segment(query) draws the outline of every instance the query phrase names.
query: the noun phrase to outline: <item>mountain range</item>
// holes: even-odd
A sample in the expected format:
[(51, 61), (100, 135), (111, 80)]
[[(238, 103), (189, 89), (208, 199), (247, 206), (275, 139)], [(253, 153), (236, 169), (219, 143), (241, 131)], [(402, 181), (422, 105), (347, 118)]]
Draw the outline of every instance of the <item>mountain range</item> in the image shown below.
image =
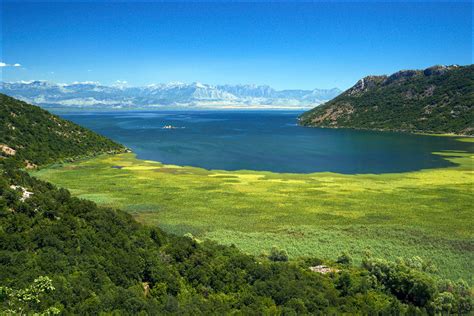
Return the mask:
[(336, 88), (330, 89), (298, 90), (277, 90), (265, 85), (210, 85), (197, 82), (189, 84), (178, 82), (173, 82), (165, 84), (156, 84), (140, 87), (130, 87), (122, 84), (108, 86), (95, 82), (77, 82), (69, 84), (61, 84), (44, 81), (22, 81), (18, 82), (1, 82), (0, 91), (15, 98), (44, 107), (98, 108), (216, 108), (309, 108), (323, 103), (337, 96), (342, 91)]

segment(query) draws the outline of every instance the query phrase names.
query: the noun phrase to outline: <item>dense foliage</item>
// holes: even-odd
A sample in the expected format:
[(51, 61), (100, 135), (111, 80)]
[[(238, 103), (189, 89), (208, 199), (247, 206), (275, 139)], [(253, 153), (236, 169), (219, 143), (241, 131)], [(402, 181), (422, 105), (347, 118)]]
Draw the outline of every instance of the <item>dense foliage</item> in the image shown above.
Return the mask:
[(307, 126), (336, 127), (435, 133), (450, 133), (470, 135), (474, 133), (474, 65), (467, 66), (436, 66), (420, 71), (407, 70), (398, 72), (390, 76), (370, 76), (360, 80), (357, 84), (334, 99), (303, 114), (300, 118), (300, 124)]
[[(125, 150), (123, 146), (66, 120), (60, 118), (40, 108), (12, 98), (0, 93), (0, 146), (5, 145), (16, 151), (15, 156), (16, 160), (23, 164), (26, 161), (36, 165), (44, 164), (58, 161), (66, 158), (95, 155), (99, 153), (116, 152), (120, 152)], [(6, 154), (0, 150), (0, 157)]]
[[(107, 311), (122, 314), (224, 314), (234, 312), (246, 314), (339, 314), (346, 313), (377, 314), (468, 313), (473, 305), (471, 291), (464, 282), (453, 283), (438, 280), (429, 272), (430, 266), (417, 259), (392, 263), (367, 257), (361, 268), (351, 267), (349, 255), (343, 254), (338, 263), (332, 263), (331, 272), (325, 274), (308, 269), (321, 264), (320, 260), (311, 257), (288, 263), (285, 251), (274, 248), (269, 259), (260, 259), (244, 254), (235, 247), (222, 246), (209, 242), (201, 242), (193, 238), (169, 235), (158, 229), (145, 227), (139, 224), (127, 213), (114, 209), (99, 207), (93, 202), (72, 197), (70, 192), (34, 178), (18, 168), (16, 155), (0, 159), (0, 313), (91, 314)], [(68, 147), (59, 147), (52, 157), (44, 156), (35, 161), (34, 152), (24, 148), (25, 158), (38, 162), (49, 162), (59, 158), (71, 157)], [(78, 155), (90, 154), (89, 147), (77, 151)], [(46, 128), (44, 138), (55, 140), (55, 136), (49, 135)], [(16, 139), (6, 134), (5, 139)]]
[[(33, 178), (23, 171), (7, 168), (1, 172), (0, 190), (0, 279), (3, 286), (14, 289), (26, 288), (41, 275), (51, 278), (55, 289), (37, 301), (26, 302), (22, 307), (23, 311), (58, 309), (67, 313), (96, 314), (100, 311), (120, 311), (132, 314), (143, 312), (150, 314), (169, 313), (198, 314), (223, 313), (238, 311), (248, 314), (280, 314), (291, 315), (302, 314), (367, 313), (434, 312), (438, 311), (467, 312), (471, 309), (470, 288), (464, 283), (449, 283), (438, 281), (424, 270), (424, 264), (393, 263), (367, 258), (362, 269), (350, 267), (347, 257), (333, 265), (342, 271), (325, 274), (310, 271), (308, 267), (322, 264), (318, 259), (304, 259), (294, 262), (282, 262), (281, 253), (275, 250), (275, 261), (255, 258), (241, 253), (237, 248), (198, 241), (192, 238), (168, 235), (157, 229), (147, 228), (135, 222), (130, 215), (120, 211), (98, 207), (92, 202), (71, 197), (69, 192)], [(20, 190), (11, 187), (12, 183), (35, 193), (22, 201)], [(0, 297), (5, 309), (10, 308), (8, 297)]]

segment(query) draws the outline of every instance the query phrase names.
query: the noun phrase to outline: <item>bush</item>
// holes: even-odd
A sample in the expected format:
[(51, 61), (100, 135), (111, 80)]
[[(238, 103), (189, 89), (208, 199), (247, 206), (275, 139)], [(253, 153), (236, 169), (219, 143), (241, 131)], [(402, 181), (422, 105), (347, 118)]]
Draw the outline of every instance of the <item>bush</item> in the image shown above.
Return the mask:
[(347, 253), (345, 252), (341, 254), (336, 261), (336, 263), (342, 264), (345, 265), (350, 265), (352, 262), (352, 257)]
[(280, 250), (275, 246), (271, 248), (270, 255), (267, 257), (272, 261), (278, 262), (279, 261), (284, 262), (288, 261), (288, 255), (286, 251), (287, 250)]

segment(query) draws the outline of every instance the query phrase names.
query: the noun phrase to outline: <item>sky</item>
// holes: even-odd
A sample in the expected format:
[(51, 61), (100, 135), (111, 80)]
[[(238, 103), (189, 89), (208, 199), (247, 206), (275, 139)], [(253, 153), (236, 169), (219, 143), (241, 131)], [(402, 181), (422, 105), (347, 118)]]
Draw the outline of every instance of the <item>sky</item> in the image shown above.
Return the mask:
[(266, 84), (278, 89), (348, 88), (362, 77), (372, 74), (389, 74), (402, 69), (421, 69), (437, 64), (471, 64), (473, 59), (472, 26), (473, 6), (471, 1), (433, 2), (375, 2), (348, 1), (344, 2), (138, 2), (85, 1), (77, 2), (5, 1), (1, 0), (0, 79), (4, 81), (39, 80), (66, 83), (81, 81), (96, 81), (108, 85), (125, 81), (132, 86), (174, 81), (216, 84)]

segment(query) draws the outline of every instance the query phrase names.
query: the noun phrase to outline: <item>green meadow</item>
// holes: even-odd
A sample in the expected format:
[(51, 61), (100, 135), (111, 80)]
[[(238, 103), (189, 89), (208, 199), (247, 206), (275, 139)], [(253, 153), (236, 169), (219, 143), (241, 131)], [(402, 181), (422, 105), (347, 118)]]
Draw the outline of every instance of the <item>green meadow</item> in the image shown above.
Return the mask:
[[(331, 173), (292, 174), (252, 171), (222, 171), (162, 164), (158, 162), (139, 160), (132, 153), (97, 157), (89, 160), (53, 166), (33, 172), (34, 176), (71, 190), (76, 196), (94, 201), (101, 205), (124, 209), (134, 215), (136, 219), (147, 225), (157, 226), (180, 235), (190, 233), (198, 239), (211, 239), (223, 244), (233, 244), (249, 254), (262, 255), (274, 246), (287, 250), (290, 257), (308, 256), (335, 259), (343, 252), (348, 252), (358, 263), (368, 250), (375, 256), (392, 259), (418, 256), (435, 264), (441, 276), (453, 279), (463, 278), (473, 285), (474, 237), (473, 207), (474, 203), (473, 154), (464, 152), (436, 152), (458, 165), (454, 167), (393, 174), (370, 174), (348, 175)], [(473, 139), (459, 139), (464, 142)]]

